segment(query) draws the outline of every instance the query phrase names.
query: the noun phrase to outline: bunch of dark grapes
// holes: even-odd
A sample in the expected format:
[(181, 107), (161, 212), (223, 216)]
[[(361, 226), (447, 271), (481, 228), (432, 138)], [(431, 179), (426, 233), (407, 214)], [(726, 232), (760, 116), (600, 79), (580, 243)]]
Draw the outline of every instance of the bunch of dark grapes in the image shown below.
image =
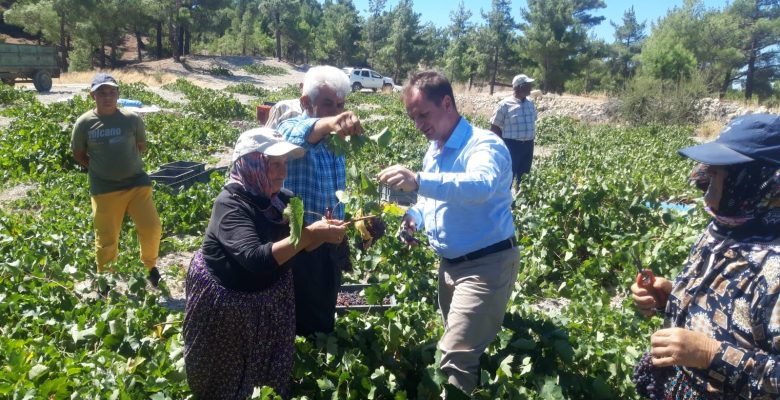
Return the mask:
[(666, 382), (672, 374), (674, 369), (670, 367), (663, 367), (661, 368), (652, 366), (652, 358), (649, 352), (646, 352), (634, 367), (632, 380), (636, 387), (637, 392), (640, 396), (654, 400), (660, 400), (664, 399), (664, 387)]
[(339, 292), (338, 291), (336, 305), (346, 307), (358, 305), (366, 305), (367, 303), (364, 297), (355, 292)]
[(372, 238), (375, 241), (379, 239), (385, 235), (386, 231), (386, 225), (384, 221), (379, 217), (373, 217), (366, 220), (366, 227)]
[(368, 233), (370, 237), (367, 239), (363, 238), (361, 245), (361, 247), (364, 251), (371, 247), (376, 241), (385, 235), (386, 231), (386, 224), (380, 217), (374, 216), (363, 221), (365, 228)]

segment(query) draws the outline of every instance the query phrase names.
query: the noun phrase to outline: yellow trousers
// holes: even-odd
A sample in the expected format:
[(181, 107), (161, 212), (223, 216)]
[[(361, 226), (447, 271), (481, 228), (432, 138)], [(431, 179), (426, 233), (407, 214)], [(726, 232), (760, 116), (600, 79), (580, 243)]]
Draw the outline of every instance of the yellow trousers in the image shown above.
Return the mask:
[(140, 245), (141, 259), (147, 270), (155, 267), (159, 252), (159, 247), (161, 235), (161, 223), (152, 199), (152, 191), (151, 186), (143, 186), (92, 196), (91, 200), (96, 238), (96, 258), (98, 271), (103, 271), (106, 264), (116, 259), (118, 254), (118, 246), (121, 227), (125, 214), (129, 215), (135, 224)]

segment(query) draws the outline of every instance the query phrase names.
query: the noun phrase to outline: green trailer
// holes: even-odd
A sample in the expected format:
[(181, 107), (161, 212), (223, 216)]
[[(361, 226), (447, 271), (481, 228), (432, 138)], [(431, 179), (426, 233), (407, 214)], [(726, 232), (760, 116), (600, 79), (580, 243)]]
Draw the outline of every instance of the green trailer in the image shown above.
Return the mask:
[(46, 92), (50, 90), (52, 85), (52, 78), (61, 76), (56, 49), (51, 46), (44, 46), (0, 43), (0, 79), (3, 83), (12, 85), (16, 82), (32, 82), (38, 92)]

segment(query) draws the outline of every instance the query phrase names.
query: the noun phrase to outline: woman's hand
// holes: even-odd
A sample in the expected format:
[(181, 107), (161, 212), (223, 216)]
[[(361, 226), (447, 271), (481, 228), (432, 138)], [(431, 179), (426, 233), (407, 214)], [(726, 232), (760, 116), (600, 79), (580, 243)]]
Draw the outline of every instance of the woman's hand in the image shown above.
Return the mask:
[(322, 220), (316, 221), (303, 229), (305, 235), (307, 235), (310, 240), (309, 244), (305, 247), (305, 250), (310, 251), (325, 243), (340, 244), (343, 240), (345, 235), (347, 223), (343, 221), (334, 219), (329, 220), (324, 218)]
[(660, 329), (651, 336), (651, 353), (653, 365), (659, 367), (664, 367), (676, 365), (702, 369), (708, 368), (716, 354), (720, 346), (720, 342), (707, 336), (706, 334), (681, 328)]
[[(658, 304), (657, 298), (663, 298), (668, 299), (672, 289), (672, 282), (662, 277), (655, 277), (652, 290), (640, 287), (635, 281), (631, 287), (632, 296), (635, 305), (643, 316), (648, 317), (654, 315), (657, 309), (661, 309), (665, 308), (666, 304)], [(658, 296), (657, 293), (662, 293), (666, 296)]]

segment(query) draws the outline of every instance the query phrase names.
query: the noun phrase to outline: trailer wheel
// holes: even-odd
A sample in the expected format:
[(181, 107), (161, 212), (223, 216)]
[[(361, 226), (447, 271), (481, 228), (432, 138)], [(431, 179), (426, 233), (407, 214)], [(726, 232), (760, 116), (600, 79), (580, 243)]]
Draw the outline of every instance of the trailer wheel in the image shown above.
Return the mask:
[(42, 70), (36, 72), (34, 76), (33, 81), (34, 86), (38, 92), (47, 92), (51, 89), (52, 85), (52, 80), (51, 75), (47, 72)]
[(2, 78), (2, 83), (13, 87), (15, 83), (15, 82), (14, 78)]

